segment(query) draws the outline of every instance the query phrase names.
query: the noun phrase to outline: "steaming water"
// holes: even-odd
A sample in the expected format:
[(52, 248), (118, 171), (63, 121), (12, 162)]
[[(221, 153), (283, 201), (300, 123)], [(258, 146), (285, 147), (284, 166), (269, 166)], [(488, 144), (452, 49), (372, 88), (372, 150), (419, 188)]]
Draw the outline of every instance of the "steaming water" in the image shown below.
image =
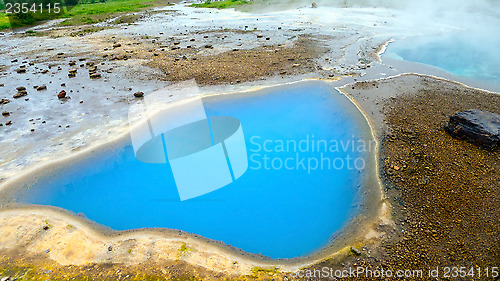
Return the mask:
[[(223, 188), (200, 197), (180, 202), (169, 165), (142, 163), (136, 160), (132, 149), (129, 145), (120, 149), (96, 156), (92, 159), (68, 168), (40, 181), (17, 197), (20, 202), (61, 207), (77, 213), (82, 213), (90, 219), (117, 230), (133, 229), (147, 227), (162, 227), (182, 230), (224, 242), (252, 253), (258, 253), (275, 258), (290, 258), (305, 255), (326, 245), (335, 233), (339, 231), (353, 215), (359, 211), (360, 189), (367, 170), (347, 169), (349, 159), (366, 158), (367, 153), (358, 147), (350, 146), (335, 153), (333, 143), (349, 145), (352, 141), (367, 140), (367, 124), (361, 115), (347, 99), (325, 84), (318, 82), (308, 82), (290, 86), (239, 95), (208, 97), (203, 100), (208, 116), (233, 116), (240, 120), (244, 131), (249, 159), (249, 169), (241, 178)], [(308, 159), (335, 159), (337, 169), (323, 161), (324, 166), (308, 171)], [(280, 140), (293, 140), (302, 146), (281, 149), (277, 147)], [(311, 148), (319, 140), (329, 141), (328, 148)], [(288, 168), (280, 167), (279, 162), (291, 157)], [(266, 156), (271, 159), (279, 159), (268, 163), (268, 168), (263, 167)], [(304, 158), (303, 164), (296, 164)]]
[(497, 53), (497, 49), (491, 47), (497, 45), (500, 40), (490, 37), (482, 37), (474, 36), (469, 33), (455, 33), (447, 36), (431, 37), (426, 36), (397, 41), (389, 46), (386, 56), (392, 58), (431, 65), (462, 77), (466, 80), (474, 81), (500, 88), (500, 57)]

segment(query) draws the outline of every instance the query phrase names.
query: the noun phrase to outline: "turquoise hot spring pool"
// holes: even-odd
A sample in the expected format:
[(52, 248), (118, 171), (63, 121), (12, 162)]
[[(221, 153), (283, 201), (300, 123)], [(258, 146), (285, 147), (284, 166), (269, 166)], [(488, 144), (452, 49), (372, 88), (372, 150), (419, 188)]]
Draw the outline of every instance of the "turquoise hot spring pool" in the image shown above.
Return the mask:
[(203, 104), (207, 116), (230, 116), (240, 120), (245, 142), (248, 164), (245, 173), (229, 184), (212, 192), (187, 200), (180, 200), (170, 164), (143, 163), (137, 160), (130, 141), (123, 146), (93, 155), (73, 165), (62, 168), (56, 172), (40, 178), (33, 184), (20, 190), (15, 196), (16, 204), (47, 205), (66, 209), (114, 230), (124, 230), (146, 228), (169, 228), (196, 234), (231, 245), (248, 252), (275, 258), (290, 258), (306, 256), (328, 245), (362, 208), (364, 183), (371, 168), (369, 159), (373, 143), (366, 120), (354, 105), (344, 96), (327, 84), (319, 81), (308, 81), (290, 85), (280, 86), (252, 92), (203, 97)]

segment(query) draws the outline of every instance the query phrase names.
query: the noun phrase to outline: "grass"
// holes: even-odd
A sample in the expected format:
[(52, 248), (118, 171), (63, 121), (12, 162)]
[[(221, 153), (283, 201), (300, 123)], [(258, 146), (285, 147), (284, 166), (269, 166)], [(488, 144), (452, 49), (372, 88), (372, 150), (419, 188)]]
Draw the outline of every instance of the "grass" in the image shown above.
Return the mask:
[[(137, 12), (153, 6), (167, 5), (167, 1), (141, 0), (108, 0), (103, 3), (98, 0), (82, 0), (75, 6), (65, 12), (56, 15), (44, 13), (12, 14), (8, 16), (4, 13), (0, 13), (0, 30), (8, 28), (15, 28), (35, 25), (38, 22), (50, 19), (59, 18), (67, 18), (60, 24), (68, 26), (88, 24), (92, 24), (105, 21), (125, 13)], [(0, 1), (0, 9), (4, 3)]]
[(69, 18), (61, 23), (63, 25), (71, 25), (92, 24), (108, 20), (114, 17), (119, 13), (134, 12), (153, 6), (151, 0), (109, 0), (105, 3), (85, 4), (79, 4), (76, 6), (62, 17)]
[(209, 0), (208, 0), (203, 3), (197, 4), (191, 4), (190, 7), (205, 8), (210, 8), (223, 9), (232, 8), (243, 5), (250, 4), (250, 2), (249, 1), (241, 0), (229, 0), (219, 1), (213, 2)]

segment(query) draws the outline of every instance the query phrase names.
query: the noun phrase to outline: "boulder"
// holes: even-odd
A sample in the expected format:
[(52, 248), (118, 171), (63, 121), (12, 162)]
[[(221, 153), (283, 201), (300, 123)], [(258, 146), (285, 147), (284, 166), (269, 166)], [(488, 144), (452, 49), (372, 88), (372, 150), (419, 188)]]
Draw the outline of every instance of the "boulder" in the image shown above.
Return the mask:
[(459, 139), (462, 139), (474, 144), (490, 150), (500, 146), (500, 115), (491, 112), (483, 111), (476, 109), (472, 109), (456, 113), (451, 116), (449, 122), (445, 127), (445, 130), (453, 136)]

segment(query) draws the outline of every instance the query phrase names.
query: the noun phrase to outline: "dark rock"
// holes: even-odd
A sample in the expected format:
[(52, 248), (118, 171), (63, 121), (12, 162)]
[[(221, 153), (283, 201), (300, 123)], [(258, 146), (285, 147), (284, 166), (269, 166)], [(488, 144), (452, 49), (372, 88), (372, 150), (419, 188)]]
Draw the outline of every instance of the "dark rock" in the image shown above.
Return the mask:
[(76, 61), (70, 61), (69, 64), (69, 66), (72, 66), (76, 65)]
[(18, 73), (26, 73), (26, 69), (24, 68), (20, 68), (15, 71)]
[(311, 8), (317, 8), (318, 6), (314, 1), (311, 6)]
[(44, 74), (48, 73), (49, 72), (46, 68), (45, 70), (42, 70), (41, 73)]
[(1, 99), (0, 102), (0, 104), (6, 104), (10, 102), (10, 100), (6, 99)]
[(456, 138), (465, 140), (469, 142), (487, 149), (494, 149), (500, 146), (500, 115), (490, 112), (473, 109), (472, 110), (468, 110), (457, 113), (451, 116), (449, 122), (445, 127), (446, 131)]
[(41, 85), (43, 86), (39, 86), (35, 89), (38, 91), (45, 90), (47, 89), (47, 86), (45, 85)]
[(27, 92), (25, 91), (20, 91), (14, 95), (13, 94), (13, 98), (17, 99), (27, 95)]
[(66, 92), (67, 91), (63, 90), (56, 96), (60, 99), (67, 97), (66, 96)]
[(135, 94), (134, 92), (134, 97), (139, 98), (143, 97), (144, 95), (144, 93), (142, 92), (136, 92)]
[(210, 44), (208, 44), (203, 47), (208, 48), (212, 49), (214, 47)]
[(1, 113), (3, 114), (1, 115), (5, 116), (9, 116), (11, 114), (7, 111), (5, 111)]
[(264, 36), (262, 34), (258, 34), (257, 37), (258, 38), (262, 38)]
[(351, 246), (350, 249), (351, 253), (355, 254), (353, 255), (359, 256), (361, 255), (361, 251), (356, 248)]
[(0, 87), (4, 87), (4, 84), (0, 84)]
[(121, 47), (121, 44), (117, 43), (116, 42), (113, 46), (113, 48), (116, 48)]
[(69, 73), (74, 73), (72, 74), (77, 73), (77, 69), (73, 69), (69, 70)]
[(95, 79), (97, 79), (101, 78), (101, 74), (99, 73), (92, 73), (91, 75), (90, 73), (90, 78)]
[(8, 121), (8, 123), (7, 121), (5, 125), (8, 126), (12, 125), (12, 121)]
[(179, 45), (181, 43), (179, 42), (173, 42), (174, 45)]
[(63, 83), (62, 82), (61, 87), (65, 87), (66, 85), (67, 84)]
[(108, 249), (108, 251), (112, 251), (113, 250), (112, 246), (109, 246)]
[(22, 86), (18, 87), (15, 89), (18, 91), (22, 91), (26, 90), (26, 88)]

